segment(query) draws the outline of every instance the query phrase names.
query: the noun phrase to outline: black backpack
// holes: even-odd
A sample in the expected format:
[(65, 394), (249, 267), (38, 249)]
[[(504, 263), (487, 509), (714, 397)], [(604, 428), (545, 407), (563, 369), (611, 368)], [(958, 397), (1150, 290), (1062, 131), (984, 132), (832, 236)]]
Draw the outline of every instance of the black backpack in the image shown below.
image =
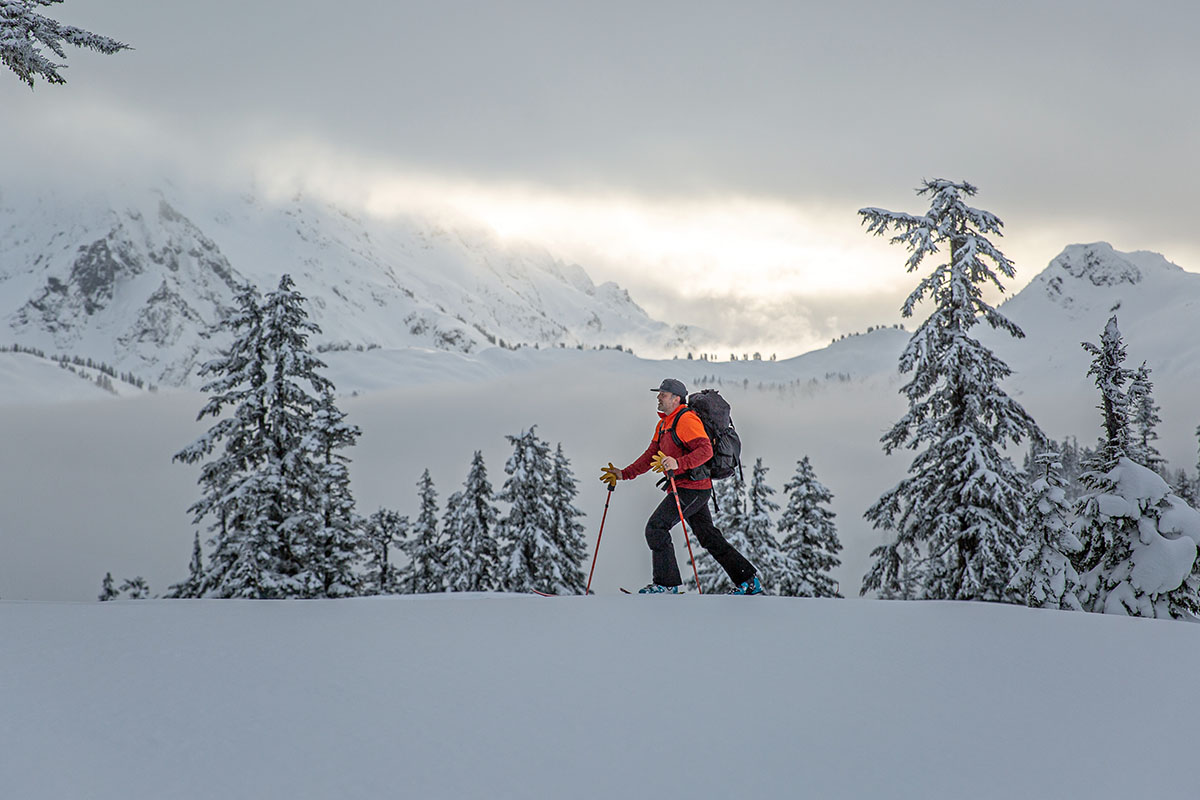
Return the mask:
[[(690, 480), (702, 480), (706, 478), (720, 480), (732, 476), (736, 470), (741, 472), (741, 440), (731, 420), (731, 407), (715, 389), (705, 389), (689, 396), (687, 407), (699, 417), (712, 444), (713, 456), (709, 461), (688, 471), (683, 477)], [(678, 447), (684, 449), (675, 429), (682, 414), (678, 414), (669, 430)]]

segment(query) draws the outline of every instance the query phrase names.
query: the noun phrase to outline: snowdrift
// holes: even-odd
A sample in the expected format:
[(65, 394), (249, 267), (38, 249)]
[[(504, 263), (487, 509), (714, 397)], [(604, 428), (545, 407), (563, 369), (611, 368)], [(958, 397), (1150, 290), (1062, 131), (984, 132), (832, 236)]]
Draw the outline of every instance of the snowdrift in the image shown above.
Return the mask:
[(1194, 772), (1186, 752), (1200, 698), (1196, 682), (1172, 672), (1200, 661), (1200, 628), (1186, 624), (981, 604), (697, 596), (551, 598), (493, 595), (441, 595), (315, 602), (133, 601), (99, 604), (0, 603), (0, 788), (10, 798), (397, 798), (622, 798), (626, 797), (1005, 798), (1193, 796)]

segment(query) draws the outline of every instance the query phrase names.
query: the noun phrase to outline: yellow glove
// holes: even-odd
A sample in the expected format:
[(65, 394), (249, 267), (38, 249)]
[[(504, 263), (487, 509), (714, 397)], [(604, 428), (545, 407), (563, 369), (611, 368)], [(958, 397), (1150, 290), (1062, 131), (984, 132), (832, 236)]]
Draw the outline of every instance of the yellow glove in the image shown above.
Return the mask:
[(667, 456), (660, 450), (652, 459), (651, 464), (651, 468), (654, 472), (663, 473), (669, 471), (675, 471), (679, 465), (674, 458)]
[(622, 478), (622, 471), (614, 466), (610, 461), (607, 466), (602, 468), (602, 473), (600, 480), (608, 484), (610, 488), (615, 488), (616, 482)]

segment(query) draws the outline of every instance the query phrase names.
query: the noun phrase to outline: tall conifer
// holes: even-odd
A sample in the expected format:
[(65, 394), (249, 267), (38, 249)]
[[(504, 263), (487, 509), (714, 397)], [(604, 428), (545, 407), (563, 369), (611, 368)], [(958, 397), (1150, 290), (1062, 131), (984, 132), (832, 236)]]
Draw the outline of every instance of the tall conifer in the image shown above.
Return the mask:
[(581, 565), (586, 555), (586, 544), (584, 536), (584, 527), (579, 520), (585, 514), (573, 504), (578, 492), (578, 482), (575, 478), (560, 442), (554, 455), (552, 479), (549, 488), (553, 519), (551, 534), (557, 571), (561, 578), (555, 592), (565, 594), (583, 594), (586, 587), (586, 579)]
[(469, 472), (462, 489), (454, 493), (448, 501), (443, 522), (443, 534), (446, 546), (445, 557), (446, 586), (449, 591), (493, 591), (499, 587), (499, 547), (496, 539), (499, 515), (494, 502), (492, 485), (488, 478), (486, 467), (481, 451), (475, 451)]
[(444, 578), (443, 549), (437, 522), (438, 513), (437, 494), (429, 470), (425, 469), (418, 483), (419, 513), (409, 530), (409, 537), (404, 545), (409, 561), (404, 569), (401, 581), (407, 593), (434, 593), (444, 591)]
[(220, 455), (202, 466), (200, 481), (205, 493), (191, 508), (197, 523), (208, 518), (212, 549), (202, 591), (205, 596), (260, 598), (338, 596), (355, 592), (351, 568), (359, 550), (351, 542), (331, 544), (330, 530), (348, 532), (354, 525), (348, 483), (341, 471), (345, 458), (335, 451), (354, 443), (355, 429), (345, 424), (332, 399), (332, 384), (318, 372), (325, 365), (312, 354), (307, 340), (320, 329), (308, 320), (305, 301), (287, 274), (260, 302), (257, 290), (248, 285), (237, 293), (238, 309), (219, 328), (232, 334), (232, 341), (219, 357), (202, 366), (200, 376), (214, 376), (201, 390), (213, 394), (198, 416), (218, 419), (206, 434), (174, 456), (187, 464), (205, 461), (222, 442)]
[(556, 512), (551, 505), (552, 494), (550, 485), (553, 468), (548, 444), (536, 435), (536, 425), (518, 435), (506, 437), (513, 447), (513, 452), (505, 466), (507, 477), (498, 499), (509, 504), (509, 512), (502, 518), (499, 530), (501, 587), (506, 590), (514, 592), (539, 591), (553, 593), (565, 582), (552, 534)]
[(979, 321), (1019, 339), (1024, 333), (983, 299), (983, 288), (989, 284), (1003, 291), (1000, 277), (1013, 278), (1014, 266), (987, 238), (1001, 235), (1002, 221), (989, 212), (970, 207), (965, 201), (978, 190), (967, 182), (926, 181), (917, 194), (930, 197), (930, 209), (920, 216), (866, 207), (859, 212), (870, 233), (881, 235), (894, 230), (891, 242), (907, 245), (909, 272), (923, 269), (926, 258), (946, 251), (947, 259), (925, 275), (903, 305), (902, 316), (911, 317), (918, 303), (927, 298), (935, 303), (928, 318), (919, 326), (900, 357), (900, 372), (913, 374), (902, 390), (909, 402), (909, 411), (882, 439), (886, 454), (900, 448), (920, 450), (909, 467), (909, 476), (883, 495), (865, 514), (875, 527), (892, 533), (888, 541), (871, 552), (875, 560), (864, 579), (861, 593), (940, 599), (1012, 600), (1007, 585), (1017, 570), (1022, 496), (1022, 476), (1003, 452), (1007, 443), (1018, 444), (1025, 435), (1043, 438), (1031, 417), (998, 386), (1012, 370), (970, 333)]

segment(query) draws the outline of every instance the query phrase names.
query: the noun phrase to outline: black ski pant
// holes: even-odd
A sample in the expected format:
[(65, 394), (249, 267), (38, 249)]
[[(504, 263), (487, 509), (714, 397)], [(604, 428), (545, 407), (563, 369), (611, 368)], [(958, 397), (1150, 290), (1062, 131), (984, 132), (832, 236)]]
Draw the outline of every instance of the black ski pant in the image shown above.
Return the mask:
[(736, 585), (748, 580), (756, 574), (756, 568), (727, 541), (713, 522), (709, 507), (711, 489), (693, 489), (679, 488), (679, 508), (674, 495), (669, 492), (648, 520), (645, 531), (646, 539), (652, 553), (653, 582), (663, 586), (680, 586), (682, 582), (670, 533), (671, 528), (680, 522), (680, 507), (690, 531), (694, 532), (699, 544), (713, 556)]

